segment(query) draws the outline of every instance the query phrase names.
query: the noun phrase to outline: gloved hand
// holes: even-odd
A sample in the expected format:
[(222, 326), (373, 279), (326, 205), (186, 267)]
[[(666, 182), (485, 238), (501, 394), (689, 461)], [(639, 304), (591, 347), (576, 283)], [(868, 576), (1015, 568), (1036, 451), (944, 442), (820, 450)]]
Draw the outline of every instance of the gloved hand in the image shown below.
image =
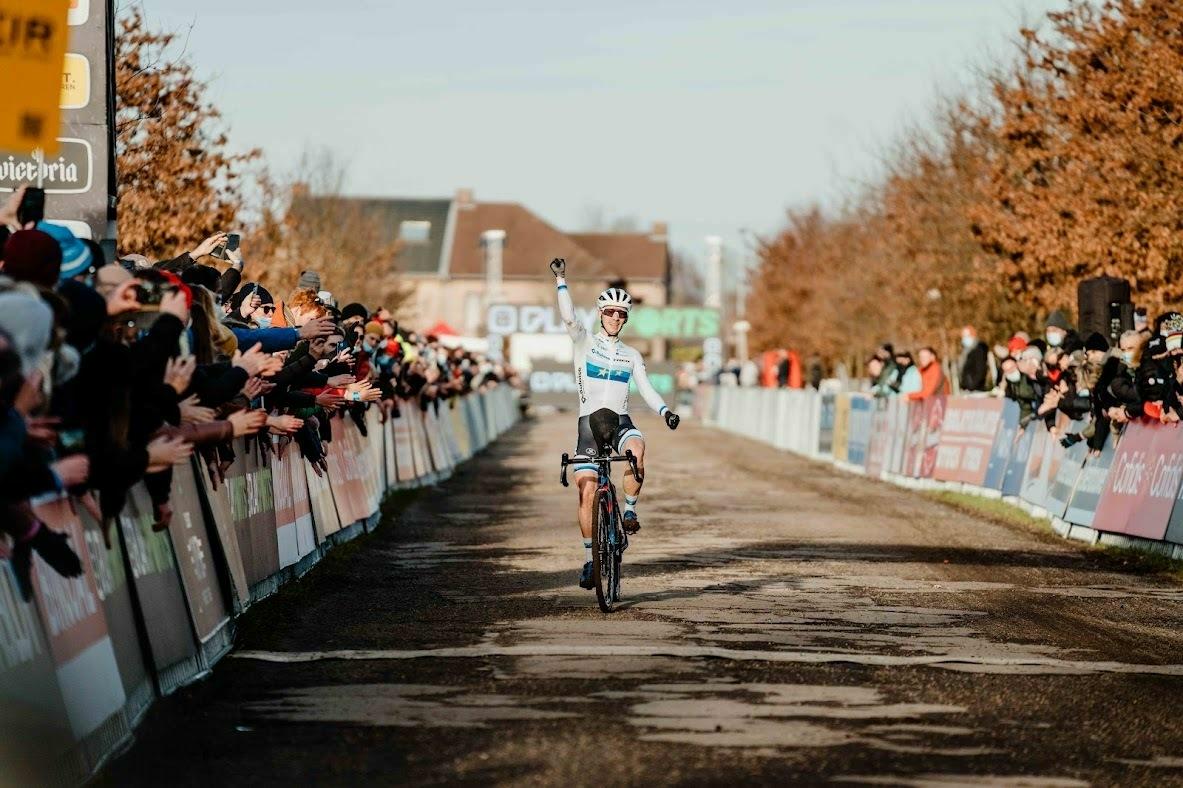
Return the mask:
[(43, 524), (39, 524), (38, 531), (31, 539), (18, 541), (14, 548), (11, 561), (21, 595), (28, 602), (32, 595), (31, 572), (32, 552), (36, 551), (48, 565), (64, 577), (74, 577), (82, 574), (82, 566), (78, 556), (69, 545), (67, 535), (53, 530)]
[(665, 420), (669, 429), (676, 430), (680, 422), (680, 417), (673, 412), (668, 410), (664, 415)]
[(1069, 448), (1083, 439), (1081, 435), (1077, 433), (1068, 433), (1061, 439), (1060, 444), (1065, 448)]
[(550, 269), (556, 278), (561, 277), (565, 277), (566, 264), (564, 258), (555, 258), (549, 263)]

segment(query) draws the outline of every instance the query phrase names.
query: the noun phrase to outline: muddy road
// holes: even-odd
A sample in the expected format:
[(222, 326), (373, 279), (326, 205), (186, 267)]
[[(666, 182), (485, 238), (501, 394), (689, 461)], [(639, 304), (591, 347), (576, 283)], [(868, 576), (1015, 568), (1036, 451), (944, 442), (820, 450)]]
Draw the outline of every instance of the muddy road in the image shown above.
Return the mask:
[(376, 533), (336, 551), (303, 580), (250, 610), (238, 633), (238, 650), (207, 678), (155, 706), (137, 733), (137, 743), (100, 775), (100, 783), (222, 785), (516, 783), (568, 785), (794, 783), (1065, 786), (1183, 784), (1183, 587), (1049, 537), (964, 514), (916, 493), (846, 475), (733, 436), (688, 425), (672, 434), (650, 416), (637, 419), (649, 439), (649, 476), (639, 510), (644, 528), (625, 555), (623, 610), (605, 617), (575, 581), (584, 556), (574, 521), (574, 493), (558, 486), (558, 457), (574, 443), (572, 416), (524, 422), (439, 487), (403, 502)]

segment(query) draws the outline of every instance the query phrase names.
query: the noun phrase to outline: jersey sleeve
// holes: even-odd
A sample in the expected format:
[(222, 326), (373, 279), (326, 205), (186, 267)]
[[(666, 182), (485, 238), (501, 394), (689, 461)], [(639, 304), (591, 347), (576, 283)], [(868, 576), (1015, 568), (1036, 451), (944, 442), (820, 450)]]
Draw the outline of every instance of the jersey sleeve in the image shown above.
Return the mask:
[(637, 388), (647, 405), (661, 417), (669, 409), (662, 398), (653, 387), (648, 377), (644, 361), (639, 352), (633, 349), (633, 375)]
[(573, 305), (565, 279), (559, 278), (557, 282), (557, 297), (560, 316), (569, 334), (574, 342), (578, 343), (587, 338), (587, 330), (576, 317)]

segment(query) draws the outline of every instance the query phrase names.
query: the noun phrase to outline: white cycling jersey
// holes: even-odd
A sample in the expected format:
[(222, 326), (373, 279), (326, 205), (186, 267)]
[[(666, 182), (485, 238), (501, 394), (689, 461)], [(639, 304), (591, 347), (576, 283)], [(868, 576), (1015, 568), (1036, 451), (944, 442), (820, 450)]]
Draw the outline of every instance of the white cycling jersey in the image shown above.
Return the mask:
[(620, 415), (627, 415), (630, 381), (635, 382), (638, 390), (648, 406), (659, 415), (664, 415), (668, 408), (647, 377), (644, 360), (637, 350), (600, 331), (593, 335), (577, 320), (567, 285), (560, 278), (557, 288), (560, 315), (573, 341), (573, 363), (580, 400), (580, 416), (586, 416), (602, 408), (607, 408)]

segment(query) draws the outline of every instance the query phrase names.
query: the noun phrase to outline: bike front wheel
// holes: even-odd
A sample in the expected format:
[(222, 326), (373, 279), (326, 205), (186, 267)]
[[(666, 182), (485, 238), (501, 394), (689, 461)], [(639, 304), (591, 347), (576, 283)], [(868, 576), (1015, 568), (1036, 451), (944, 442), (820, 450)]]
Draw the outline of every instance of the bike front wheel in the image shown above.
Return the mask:
[(612, 514), (613, 510), (604, 496), (601, 495), (593, 512), (593, 574), (597, 599), (600, 609), (605, 613), (612, 612), (619, 590), (619, 559), (615, 546), (615, 520)]

